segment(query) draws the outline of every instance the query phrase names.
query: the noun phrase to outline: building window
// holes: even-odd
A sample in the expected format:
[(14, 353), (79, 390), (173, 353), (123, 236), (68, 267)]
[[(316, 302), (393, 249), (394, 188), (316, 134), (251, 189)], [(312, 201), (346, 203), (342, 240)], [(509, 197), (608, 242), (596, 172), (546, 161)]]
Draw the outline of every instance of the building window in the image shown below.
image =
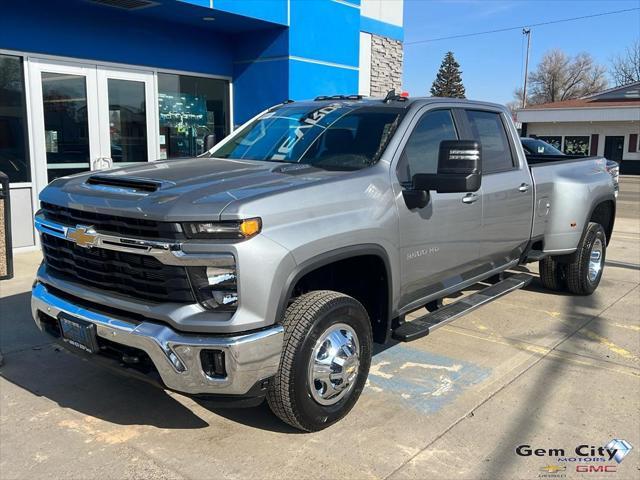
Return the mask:
[(589, 153), (589, 144), (590, 136), (565, 136), (564, 141), (564, 153), (570, 155), (576, 155), (587, 156)]
[(556, 149), (561, 150), (562, 146), (562, 137), (560, 136), (536, 136), (534, 137), (545, 142), (551, 145), (556, 148)]
[(158, 87), (160, 150), (160, 158), (192, 157), (205, 152), (206, 139), (208, 135), (214, 134), (217, 142), (229, 134), (229, 82), (222, 80), (183, 75), (163, 73), (158, 73)]
[(25, 103), (25, 91), (23, 61), (21, 57), (5, 55), (0, 54), (0, 170), (8, 175), (10, 182), (29, 182), (31, 179), (28, 149), (26, 112)]

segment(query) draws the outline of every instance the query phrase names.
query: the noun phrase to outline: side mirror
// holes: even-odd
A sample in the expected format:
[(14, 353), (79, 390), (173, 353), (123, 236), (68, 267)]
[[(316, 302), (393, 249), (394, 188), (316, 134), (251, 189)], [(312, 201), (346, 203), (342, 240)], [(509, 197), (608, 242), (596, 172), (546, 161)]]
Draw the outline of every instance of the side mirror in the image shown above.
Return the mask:
[(439, 193), (460, 193), (477, 191), (481, 185), (481, 146), (479, 142), (467, 140), (447, 140), (440, 143), (437, 174), (415, 174), (412, 179), (414, 189), (428, 191), (434, 190)]
[(424, 208), (428, 204), (429, 198), (429, 194), (427, 191), (423, 190), (406, 189), (402, 191), (404, 201), (408, 209), (412, 210), (419, 208)]
[(207, 151), (214, 147), (217, 142), (216, 135), (213, 133), (209, 134), (207, 134), (204, 139), (204, 147), (205, 151)]

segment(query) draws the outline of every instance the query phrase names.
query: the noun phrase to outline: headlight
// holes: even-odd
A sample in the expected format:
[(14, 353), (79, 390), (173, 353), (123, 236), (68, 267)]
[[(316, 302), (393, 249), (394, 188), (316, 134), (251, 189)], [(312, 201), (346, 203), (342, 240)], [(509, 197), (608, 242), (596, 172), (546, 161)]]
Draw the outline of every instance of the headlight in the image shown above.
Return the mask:
[(237, 278), (235, 266), (226, 266), (224, 267), (187, 267), (187, 268), (194, 292), (199, 303), (204, 307), (210, 310), (221, 311), (232, 311), (236, 310), (238, 303)]
[(188, 238), (197, 239), (247, 239), (256, 235), (261, 231), (262, 223), (260, 218), (252, 218), (243, 220), (208, 222), (191, 222), (182, 224), (184, 232)]

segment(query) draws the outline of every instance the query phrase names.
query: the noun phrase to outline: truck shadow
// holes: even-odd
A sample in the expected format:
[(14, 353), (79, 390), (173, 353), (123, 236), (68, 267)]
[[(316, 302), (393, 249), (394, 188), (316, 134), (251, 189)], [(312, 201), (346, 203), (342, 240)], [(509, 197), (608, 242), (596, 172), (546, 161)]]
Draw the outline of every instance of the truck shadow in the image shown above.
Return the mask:
[[(119, 425), (148, 425), (166, 429), (197, 429), (209, 427), (209, 423), (201, 418), (163, 389), (139, 380), (123, 376), (89, 362), (66, 351), (37, 329), (31, 317), (30, 306), (30, 291), (0, 299), (0, 348), (5, 362), (0, 368), (0, 376), (9, 382), (38, 396), (49, 399), (61, 407)], [(279, 420), (270, 410), (266, 402), (256, 407), (244, 408), (222, 407), (210, 401), (194, 398), (196, 403), (212, 413), (237, 423), (259, 429), (282, 433), (302, 433)]]
[(119, 425), (148, 425), (168, 429), (194, 429), (208, 427), (207, 423), (163, 390), (143, 382), (117, 375), (68, 353), (50, 341), (48, 337), (37, 329), (31, 317), (30, 306), (30, 293), (26, 292), (0, 299), (0, 335), (4, 363), (0, 369), (0, 376), (15, 385), (54, 402), (61, 407), (66, 408)]
[[(580, 391), (565, 391), (565, 407), (558, 406), (557, 399), (558, 392), (566, 385), (565, 378), (576, 374), (576, 369), (598, 371), (599, 367), (583, 361), (572, 362), (570, 354), (553, 354), (561, 351), (590, 355), (582, 342), (598, 343), (598, 338), (603, 338), (606, 334), (603, 327), (605, 322), (597, 313), (602, 307), (594, 295), (585, 297), (575, 297), (567, 299), (566, 310), (562, 316), (567, 319), (554, 328), (561, 334), (558, 341), (551, 348), (549, 352), (540, 355), (540, 360), (531, 368), (532, 376), (527, 379), (526, 385), (535, 385), (531, 388), (524, 387), (528, 393), (516, 406), (512, 411), (505, 410), (502, 414), (510, 419), (506, 427), (497, 438), (493, 450), (486, 454), (487, 460), (485, 468), (478, 474), (478, 478), (515, 478), (518, 474), (519, 465), (523, 465), (525, 460), (515, 453), (516, 447), (523, 444), (542, 445), (548, 440), (548, 433), (544, 429), (546, 416), (554, 414), (558, 408), (566, 408), (568, 419), (572, 408), (584, 400), (584, 393)], [(543, 289), (536, 277), (526, 290), (560, 294)], [(558, 444), (553, 446), (566, 448), (569, 453), (575, 445)], [(518, 341), (503, 337), (505, 341), (518, 347)], [(532, 335), (528, 341), (535, 343), (538, 336)], [(590, 330), (588, 336), (582, 333), (586, 329)], [(607, 439), (597, 439), (603, 441)]]

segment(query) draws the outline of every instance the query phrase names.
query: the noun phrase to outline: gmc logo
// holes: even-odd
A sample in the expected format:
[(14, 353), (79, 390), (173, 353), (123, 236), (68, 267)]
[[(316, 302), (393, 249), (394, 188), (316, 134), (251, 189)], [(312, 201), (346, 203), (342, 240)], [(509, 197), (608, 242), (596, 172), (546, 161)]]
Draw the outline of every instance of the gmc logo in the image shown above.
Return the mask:
[(615, 473), (617, 466), (613, 465), (576, 465), (576, 472), (585, 473), (589, 473), (596, 472), (600, 473), (604, 472), (611, 473)]

